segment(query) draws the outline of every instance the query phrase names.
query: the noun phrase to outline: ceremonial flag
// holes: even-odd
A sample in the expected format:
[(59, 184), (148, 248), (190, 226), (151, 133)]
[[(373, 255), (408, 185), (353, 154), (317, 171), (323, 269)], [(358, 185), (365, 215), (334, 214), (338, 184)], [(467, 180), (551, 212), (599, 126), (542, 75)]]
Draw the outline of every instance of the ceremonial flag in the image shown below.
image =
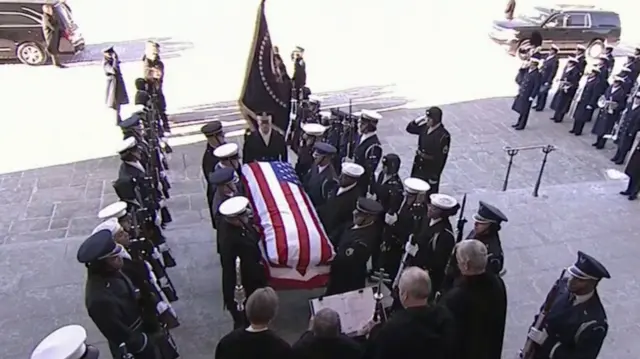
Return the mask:
[(291, 95), (291, 81), (286, 73), (286, 69), (279, 54), (275, 53), (264, 11), (265, 1), (262, 0), (257, 13), (254, 36), (249, 53), (243, 88), (238, 102), (241, 112), (252, 128), (255, 128), (256, 115), (264, 112), (271, 113), (274, 127), (280, 132), (284, 134), (287, 130), (289, 122), (289, 114)]
[(301, 185), (291, 164), (284, 162), (255, 162), (242, 166), (243, 181), (253, 208), (256, 221), (264, 237), (262, 249), (263, 255), (269, 266), (270, 284), (275, 287), (300, 288), (313, 288), (322, 286), (326, 283), (330, 260), (334, 257), (334, 250), (311, 202)]

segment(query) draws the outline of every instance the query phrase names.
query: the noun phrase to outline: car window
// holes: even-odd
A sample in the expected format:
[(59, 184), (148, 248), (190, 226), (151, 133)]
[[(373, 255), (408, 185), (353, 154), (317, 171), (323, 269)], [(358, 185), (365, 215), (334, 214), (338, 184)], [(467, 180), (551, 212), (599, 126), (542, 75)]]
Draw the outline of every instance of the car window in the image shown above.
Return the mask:
[(563, 26), (564, 16), (562, 15), (554, 15), (553, 17), (549, 18), (549, 19), (545, 24), (544, 26), (547, 27), (551, 28)]
[(564, 27), (588, 27), (589, 23), (587, 14), (583, 13), (573, 13), (569, 14), (566, 14), (564, 18)]
[(0, 26), (5, 27), (41, 27), (41, 21), (34, 16), (19, 13), (15, 12), (0, 12)]
[(618, 15), (614, 13), (595, 13), (591, 15), (594, 25), (601, 27), (620, 27), (620, 20)]

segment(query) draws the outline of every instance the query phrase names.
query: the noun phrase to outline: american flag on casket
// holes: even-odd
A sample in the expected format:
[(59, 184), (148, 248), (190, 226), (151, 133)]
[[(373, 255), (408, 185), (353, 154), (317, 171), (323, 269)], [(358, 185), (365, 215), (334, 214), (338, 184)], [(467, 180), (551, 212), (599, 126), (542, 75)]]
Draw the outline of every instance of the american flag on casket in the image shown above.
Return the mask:
[(334, 250), (314, 208), (303, 188), (291, 164), (284, 162), (255, 162), (242, 165), (243, 183), (254, 211), (254, 219), (263, 235), (262, 250), (264, 259), (268, 264), (267, 268), (271, 286), (277, 289), (310, 289), (325, 286), (328, 278), (329, 264), (334, 255)]

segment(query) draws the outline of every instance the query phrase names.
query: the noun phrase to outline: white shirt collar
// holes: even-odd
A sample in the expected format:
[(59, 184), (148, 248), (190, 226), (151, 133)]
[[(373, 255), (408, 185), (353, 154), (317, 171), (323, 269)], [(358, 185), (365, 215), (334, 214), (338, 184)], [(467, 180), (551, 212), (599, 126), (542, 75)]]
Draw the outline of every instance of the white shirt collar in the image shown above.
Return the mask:
[(322, 173), (328, 166), (328, 164), (323, 166), (318, 166), (318, 173)]
[(123, 163), (125, 163), (143, 172), (146, 172), (144, 168), (140, 162), (138, 161), (126, 161)]
[(269, 144), (272, 131), (271, 129), (269, 132), (265, 134), (260, 131), (258, 131), (262, 139), (266, 146), (270, 145)]
[(374, 224), (374, 222), (371, 222), (371, 223), (364, 225), (356, 225), (354, 224), (352, 228), (353, 229), (359, 229), (368, 227)]
[(375, 135), (376, 133), (375, 131), (373, 132), (366, 133), (361, 135), (360, 139), (359, 144), (361, 144), (367, 139)]
[(434, 131), (442, 125), (443, 124), (439, 123), (435, 126), (431, 127), (428, 128), (427, 133), (428, 134), (432, 133)]
[(267, 331), (269, 328), (267, 327), (259, 329), (257, 329), (251, 326), (250, 326), (246, 328), (247, 333), (248, 332), (252, 332), (254, 333)]
[(341, 195), (341, 194), (346, 192), (354, 188), (357, 184), (357, 182), (345, 187), (340, 187), (337, 192), (337, 196)]
[(439, 218), (435, 219), (431, 219), (430, 222), (430, 226), (433, 226), (438, 223), (442, 221), (442, 218)]
[(574, 306), (587, 302), (594, 294), (595, 293), (594, 291), (590, 292), (590, 293), (582, 295), (576, 295), (574, 300), (573, 303)]

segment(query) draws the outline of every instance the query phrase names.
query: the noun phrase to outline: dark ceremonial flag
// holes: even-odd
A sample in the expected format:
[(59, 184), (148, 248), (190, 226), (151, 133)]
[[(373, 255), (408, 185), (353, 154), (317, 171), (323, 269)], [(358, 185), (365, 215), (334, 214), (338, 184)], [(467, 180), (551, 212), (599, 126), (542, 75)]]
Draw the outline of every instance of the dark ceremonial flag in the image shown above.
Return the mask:
[(238, 102), (241, 112), (250, 125), (252, 129), (256, 127), (256, 116), (263, 112), (272, 114), (274, 128), (283, 133), (288, 129), (291, 92), (291, 82), (287, 75), (281, 57), (274, 51), (264, 11), (265, 1), (262, 0), (258, 9), (253, 40), (249, 53), (243, 88)]

